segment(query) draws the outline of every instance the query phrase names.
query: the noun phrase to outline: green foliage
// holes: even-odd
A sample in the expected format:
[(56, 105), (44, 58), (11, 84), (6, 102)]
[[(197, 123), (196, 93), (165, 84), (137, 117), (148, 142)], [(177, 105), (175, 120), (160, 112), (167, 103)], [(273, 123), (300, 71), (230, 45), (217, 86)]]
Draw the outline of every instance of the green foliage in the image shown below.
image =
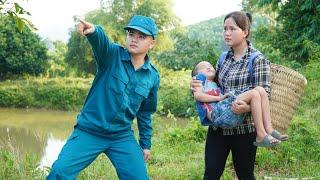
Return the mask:
[(279, 49), (281, 53), (285, 55), (286, 59), (296, 61), (302, 64), (306, 64), (308, 57), (308, 53), (306, 47), (303, 46), (303, 42), (306, 40), (312, 41), (319, 44), (320, 42), (320, 36), (318, 32), (318, 28), (320, 25), (320, 6), (318, 1), (311, 0), (307, 0), (303, 1), (297, 0), (281, 1), (281, 3), (276, 0), (263, 1), (265, 0), (246, 0), (245, 3), (246, 4), (245, 9), (260, 9), (259, 11), (276, 17), (276, 23), (271, 24), (270, 28), (274, 28), (275, 33), (265, 37), (268, 38), (268, 44), (272, 45), (275, 49)]
[(29, 20), (25, 18), (28, 15), (32, 15), (27, 11), (18, 3), (11, 0), (1, 0), (0, 3), (0, 18), (1, 16), (5, 16), (9, 17), (16, 22), (17, 27), (20, 33), (22, 32), (25, 25), (31, 30), (37, 30), (34, 26)]
[(67, 44), (68, 49), (66, 53), (65, 61), (68, 65), (69, 68), (73, 68), (76, 72), (77, 76), (83, 76), (83, 75), (88, 73), (93, 74), (95, 74), (96, 70), (96, 64), (94, 60), (93, 59), (93, 53), (88, 41), (83, 37), (82, 37), (75, 31), (71, 31), (71, 36)]
[(305, 40), (303, 45), (307, 49), (309, 57), (309, 62), (305, 67), (304, 71), (306, 76), (308, 80), (319, 80), (320, 78), (320, 57), (320, 43), (315, 43), (311, 41), (309, 41)]
[(40, 78), (36, 79), (17, 80), (13, 81), (8, 80), (0, 83), (0, 107), (21, 107), (26, 108), (31, 107), (52, 109), (71, 110), (79, 110), (82, 105), (88, 91), (91, 81), (90, 79), (70, 78), (57, 78), (53, 79)]
[(46, 53), (47, 49), (44, 44), (40, 40), (39, 36), (27, 29), (21, 33), (20, 33), (11, 19), (6, 17), (1, 17), (0, 22), (0, 74), (1, 80), (12, 75), (20, 75), (25, 74), (38, 75), (44, 73), (48, 66), (47, 57)]
[(3, 150), (0, 146), (0, 175), (1, 179), (18, 179), (35, 178), (44, 178), (45, 174), (39, 169), (37, 169), (37, 165), (39, 160), (39, 157), (32, 155), (26, 155), (26, 156), (22, 158), (15, 149), (12, 150), (15, 150), (10, 152), (5, 150)]
[(304, 45), (308, 51), (309, 56), (308, 63), (305, 67), (301, 69), (301, 73), (307, 78), (308, 82), (307, 86), (305, 90), (305, 94), (302, 98), (302, 102), (301, 104), (302, 108), (307, 110), (312, 109), (314, 109), (310, 116), (314, 116), (314, 119), (318, 118), (319, 121), (320, 108), (319, 110), (320, 104), (320, 93), (319, 89), (320, 77), (319, 71), (320, 73), (320, 45), (311, 41), (304, 41)]
[(205, 127), (201, 125), (199, 120), (200, 119), (192, 117), (194, 118), (190, 118), (190, 120), (187, 126), (188, 127), (182, 128), (176, 127), (170, 128), (164, 133), (163, 138), (164, 142), (170, 144), (174, 145), (178, 144), (182, 142), (189, 143), (200, 142), (204, 142), (204, 141), (206, 137), (206, 131), (207, 131)]
[(216, 45), (205, 40), (198, 40), (194, 38), (188, 37), (187, 33), (176, 31), (178, 32), (172, 32), (171, 38), (175, 41), (174, 46), (172, 50), (167, 50), (160, 53), (156, 55), (156, 59), (157, 59), (159, 63), (167, 68), (175, 70), (188, 69), (192, 69), (194, 64), (199, 61), (204, 60), (211, 61), (209, 62), (216, 63), (212, 60), (216, 60), (218, 56), (215, 50)]
[(173, 71), (169, 69), (164, 68), (160, 66), (158, 66), (160, 72), (161, 78), (160, 86), (159, 91), (159, 100), (158, 109), (159, 113), (164, 114), (171, 113), (176, 116), (183, 117), (188, 117), (196, 115), (194, 101), (191, 93), (189, 88), (189, 84), (191, 79), (191, 74), (190, 70)]
[(188, 37), (189, 35), (190, 39), (192, 39), (209, 41), (210, 43), (214, 43), (218, 45), (219, 45), (219, 49), (220, 50), (224, 50), (220, 48), (225, 48), (224, 45), (225, 44), (223, 38), (223, 23), (224, 15), (218, 17), (204, 21), (191, 25), (187, 26)]
[(66, 65), (65, 58), (67, 50), (67, 47), (65, 43), (61, 41), (55, 41), (57, 42), (53, 42), (54, 48), (55, 49), (49, 50), (48, 51), (49, 63), (50, 67), (47, 72), (47, 73), (49, 77), (53, 77), (62, 76), (62, 77), (66, 76)]

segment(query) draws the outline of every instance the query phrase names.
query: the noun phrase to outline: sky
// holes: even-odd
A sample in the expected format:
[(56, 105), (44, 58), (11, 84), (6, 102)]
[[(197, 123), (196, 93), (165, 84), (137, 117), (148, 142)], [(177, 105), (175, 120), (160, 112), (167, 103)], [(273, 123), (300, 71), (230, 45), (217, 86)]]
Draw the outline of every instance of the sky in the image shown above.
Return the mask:
[[(29, 0), (22, 4), (22, 7), (31, 13), (31, 17), (28, 18), (38, 29), (37, 33), (43, 38), (48, 38), (53, 41), (60, 40), (67, 42), (69, 35), (69, 29), (74, 27), (73, 16), (77, 15), (82, 16), (88, 12), (99, 8), (100, 4), (100, 0)], [(173, 10), (176, 15), (182, 20), (182, 24), (185, 25), (193, 24), (198, 22), (216, 17), (237, 10), (241, 10), (241, 5), (240, 7), (241, 0), (193, 0), (173, 0), (174, 4)]]

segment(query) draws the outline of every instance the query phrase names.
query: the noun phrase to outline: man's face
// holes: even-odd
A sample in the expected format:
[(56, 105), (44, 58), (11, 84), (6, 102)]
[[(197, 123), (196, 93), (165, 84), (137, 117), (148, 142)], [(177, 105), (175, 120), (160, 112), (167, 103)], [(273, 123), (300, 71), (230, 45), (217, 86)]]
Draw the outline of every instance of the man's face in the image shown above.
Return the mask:
[(133, 29), (129, 29), (128, 31), (127, 29), (126, 43), (126, 47), (131, 54), (143, 54), (147, 53), (149, 49), (153, 48), (155, 44), (155, 40), (152, 37), (152, 36), (147, 35), (137, 30)]

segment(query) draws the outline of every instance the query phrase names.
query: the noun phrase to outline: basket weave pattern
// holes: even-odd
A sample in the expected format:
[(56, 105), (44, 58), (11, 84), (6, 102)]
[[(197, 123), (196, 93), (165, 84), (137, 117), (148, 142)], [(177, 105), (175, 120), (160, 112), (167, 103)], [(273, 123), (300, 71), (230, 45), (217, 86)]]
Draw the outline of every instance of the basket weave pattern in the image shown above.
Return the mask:
[(291, 121), (300, 99), (304, 91), (307, 81), (305, 77), (299, 73), (289, 68), (279, 65), (275, 64), (271, 64), (271, 102), (270, 100), (271, 121), (274, 128), (282, 132), (284, 132), (288, 127)]

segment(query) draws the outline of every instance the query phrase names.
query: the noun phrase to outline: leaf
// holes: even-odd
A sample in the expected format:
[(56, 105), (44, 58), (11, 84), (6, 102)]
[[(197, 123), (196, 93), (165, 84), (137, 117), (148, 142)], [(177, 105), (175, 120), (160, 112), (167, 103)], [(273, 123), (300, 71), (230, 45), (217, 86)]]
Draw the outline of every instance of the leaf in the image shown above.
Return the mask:
[(15, 12), (19, 14), (19, 13), (21, 10), (22, 9), (18, 3), (14, 3), (15, 8)]
[(23, 28), (24, 24), (23, 20), (19, 18), (16, 18), (16, 23), (18, 27), (19, 32), (22, 33)]
[(34, 25), (32, 22), (25, 18), (21, 18), (26, 26), (31, 30), (35, 31), (38, 30)]

